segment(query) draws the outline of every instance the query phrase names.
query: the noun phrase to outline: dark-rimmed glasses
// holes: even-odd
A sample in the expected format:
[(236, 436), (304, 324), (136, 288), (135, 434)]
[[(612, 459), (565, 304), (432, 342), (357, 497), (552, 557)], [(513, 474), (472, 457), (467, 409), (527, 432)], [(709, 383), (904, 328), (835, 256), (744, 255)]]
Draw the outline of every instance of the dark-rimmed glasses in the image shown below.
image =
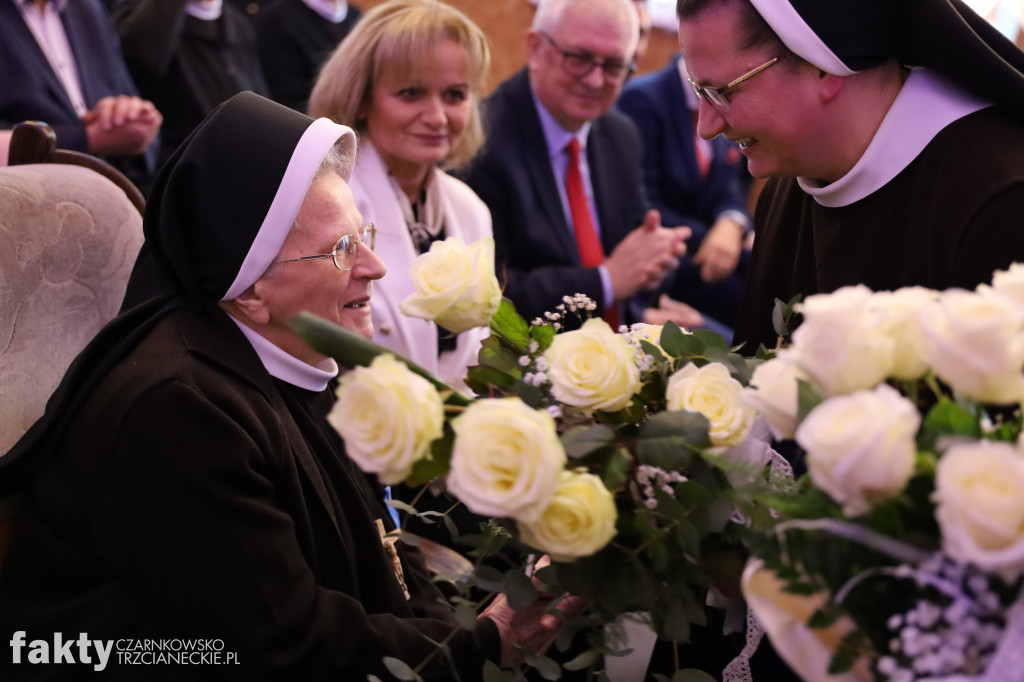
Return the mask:
[(763, 64), (744, 74), (722, 87), (715, 87), (702, 85), (689, 78), (687, 80), (698, 97), (708, 102), (712, 107), (721, 112), (727, 112), (730, 108), (730, 91), (739, 84), (753, 77), (792, 54), (788, 51), (783, 54), (772, 58)]
[(577, 78), (584, 78), (590, 74), (594, 68), (600, 68), (608, 82), (620, 82), (629, 74), (636, 70), (636, 66), (632, 61), (626, 62), (620, 59), (599, 59), (587, 52), (577, 52), (564, 50), (545, 31), (539, 31), (540, 35), (552, 45), (562, 55), (562, 66), (566, 73)]
[(346, 234), (339, 239), (330, 253), (302, 257), (282, 260), (281, 263), (317, 260), (331, 258), (336, 268), (343, 272), (351, 270), (354, 266), (358, 245), (363, 244), (367, 245), (371, 251), (375, 249), (375, 239), (376, 229), (372, 222), (364, 226), (359, 232), (360, 236), (356, 238), (350, 234)]

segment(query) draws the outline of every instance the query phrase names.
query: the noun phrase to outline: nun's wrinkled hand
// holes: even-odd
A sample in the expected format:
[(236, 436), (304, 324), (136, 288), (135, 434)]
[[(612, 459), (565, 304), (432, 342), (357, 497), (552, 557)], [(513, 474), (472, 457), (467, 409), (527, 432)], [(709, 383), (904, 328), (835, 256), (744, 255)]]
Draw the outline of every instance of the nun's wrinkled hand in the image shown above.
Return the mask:
[(516, 611), (509, 605), (504, 594), (499, 594), (481, 614), (479, 618), (489, 618), (497, 625), (501, 638), (501, 666), (506, 667), (522, 658), (521, 652), (543, 653), (556, 638), (564, 626), (567, 618), (581, 613), (588, 605), (582, 598), (566, 595), (560, 598), (543, 597)]

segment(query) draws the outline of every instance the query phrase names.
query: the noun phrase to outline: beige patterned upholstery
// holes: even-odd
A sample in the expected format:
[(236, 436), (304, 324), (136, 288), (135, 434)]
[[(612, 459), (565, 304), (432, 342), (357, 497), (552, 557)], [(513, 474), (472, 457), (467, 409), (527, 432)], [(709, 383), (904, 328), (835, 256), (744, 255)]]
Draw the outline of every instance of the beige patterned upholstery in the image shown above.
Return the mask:
[(0, 454), (5, 453), (43, 412), (47, 398), (56, 387), (73, 358), (119, 308), (130, 272), (143, 239), (140, 214), (120, 188), (99, 174), (84, 167), (58, 164), (42, 164), (0, 167), (0, 395)]

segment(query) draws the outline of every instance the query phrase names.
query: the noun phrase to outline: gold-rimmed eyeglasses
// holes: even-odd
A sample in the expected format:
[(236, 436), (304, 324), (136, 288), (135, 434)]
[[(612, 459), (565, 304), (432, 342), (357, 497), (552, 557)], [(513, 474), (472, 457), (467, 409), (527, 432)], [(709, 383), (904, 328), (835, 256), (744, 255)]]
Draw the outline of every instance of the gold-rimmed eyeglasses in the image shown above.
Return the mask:
[(688, 82), (698, 97), (703, 99), (720, 112), (727, 112), (730, 108), (730, 101), (731, 91), (739, 84), (757, 75), (771, 66), (793, 54), (787, 51), (781, 55), (774, 57), (761, 65), (744, 74), (722, 87), (715, 87), (702, 85), (688, 78)]
[(566, 50), (559, 46), (552, 37), (542, 30), (538, 33), (554, 48), (562, 55), (562, 66), (566, 73), (577, 78), (584, 78), (590, 74), (594, 68), (600, 68), (603, 72), (604, 76), (607, 81), (616, 83), (624, 80), (627, 75), (634, 72), (637, 66), (631, 61), (627, 62), (621, 59), (600, 59), (588, 52), (578, 52)]
[(345, 234), (338, 241), (330, 253), (302, 257), (282, 260), (281, 263), (317, 260), (331, 258), (336, 268), (343, 272), (350, 270), (354, 267), (358, 245), (363, 244), (369, 247), (371, 251), (375, 249), (375, 242), (376, 228), (372, 222), (364, 226), (359, 232), (358, 238), (351, 234)]

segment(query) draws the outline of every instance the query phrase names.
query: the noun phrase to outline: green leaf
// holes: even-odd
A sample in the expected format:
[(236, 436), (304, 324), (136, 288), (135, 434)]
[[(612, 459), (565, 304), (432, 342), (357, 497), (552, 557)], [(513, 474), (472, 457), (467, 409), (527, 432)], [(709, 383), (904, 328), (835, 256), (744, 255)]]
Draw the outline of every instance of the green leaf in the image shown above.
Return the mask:
[(515, 377), (496, 369), (482, 365), (476, 365), (469, 368), (467, 375), (466, 384), (475, 392), (480, 395), (488, 395), (490, 387), (505, 388), (515, 384)]
[(470, 602), (461, 602), (455, 607), (454, 616), (460, 627), (465, 630), (474, 630), (477, 624), (477, 612), (474, 604)]
[(712, 349), (717, 349), (728, 353), (730, 349), (728, 342), (718, 333), (707, 329), (694, 329), (691, 335), (704, 343), (706, 349), (705, 354)]
[(609, 456), (600, 472), (600, 476), (606, 488), (611, 492), (615, 493), (624, 489), (631, 473), (633, 459), (631, 454), (624, 448), (616, 448)]
[(797, 420), (799, 424), (807, 415), (812, 410), (823, 401), (821, 394), (809, 383), (803, 380), (798, 380), (798, 409)]
[(703, 671), (698, 669), (683, 669), (673, 675), (672, 682), (716, 682), (715, 678)]
[(504, 576), (505, 592), (510, 606), (515, 610), (520, 610), (537, 600), (539, 596), (531, 578), (523, 573), (520, 569), (516, 568), (505, 572)]
[(525, 355), (505, 345), (496, 337), (490, 336), (485, 339), (478, 354), (478, 363), (483, 366), (492, 368), (519, 379), (522, 375), (522, 366), (519, 359)]
[(814, 629), (823, 629), (828, 628), (835, 624), (841, 615), (841, 612), (837, 609), (828, 610), (818, 608), (807, 621), (807, 627)]
[(484, 664), (482, 677), (484, 682), (520, 682), (524, 678), (519, 674), (512, 671), (500, 669), (497, 664), (487, 659)]
[(630, 425), (640, 422), (646, 414), (646, 407), (640, 397), (634, 396), (628, 406), (616, 412), (599, 412), (597, 413), (604, 421), (615, 424), (622, 425)]
[(959, 435), (977, 439), (981, 437), (982, 433), (977, 414), (967, 407), (943, 397), (928, 413), (925, 418), (922, 431), (926, 438), (932, 441), (927, 445), (934, 446), (934, 440), (943, 435)]
[(423, 679), (413, 671), (411, 667), (399, 659), (392, 657), (384, 656), (383, 662), (393, 676), (399, 680), (410, 682), (419, 682)]
[(603, 424), (591, 424), (573, 427), (561, 436), (561, 441), (568, 457), (573, 458), (582, 458), (597, 450), (614, 444), (616, 439), (615, 429)]
[(535, 326), (530, 328), (530, 334), (533, 340), (538, 343), (538, 352), (542, 353), (548, 349), (555, 337), (556, 332), (552, 326), (548, 325)]
[(639, 432), (639, 439), (648, 439), (668, 437), (678, 437), (698, 448), (710, 446), (709, 433), (709, 422), (703, 414), (685, 411), (666, 411), (654, 415), (644, 423)]
[(600, 650), (592, 649), (581, 653), (563, 665), (566, 670), (575, 671), (585, 669), (598, 662), (602, 659), (602, 654)]
[(413, 466), (405, 482), (406, 486), (415, 488), (426, 484), (435, 479), (448, 473), (454, 441), (454, 432), (446, 422), (443, 437), (431, 442), (431, 456), (417, 461)]
[(503, 298), (497, 311), (491, 321), (490, 325), (492, 333), (508, 343), (522, 355), (529, 353), (530, 337), (530, 328), (524, 319), (517, 313), (513, 304), (509, 299)]
[(649, 438), (638, 442), (635, 448), (637, 462), (657, 467), (667, 471), (686, 471), (697, 456), (689, 447), (685, 439), (677, 436), (659, 438)]
[(289, 321), (289, 325), (316, 350), (335, 359), (339, 364), (345, 367), (367, 366), (381, 353), (390, 353), (405, 364), (415, 373), (427, 379), (440, 391), (451, 391), (452, 395), (448, 402), (461, 405), (469, 405), (471, 399), (409, 360), (339, 325), (308, 312), (303, 312)]
[(680, 359), (695, 356), (703, 356), (705, 345), (701, 338), (694, 335), (682, 332), (679, 327), (672, 322), (667, 322), (663, 329), (660, 344), (665, 353), (674, 358)]
[(691, 629), (689, 619), (681, 601), (677, 599), (674, 601), (666, 615), (659, 633), (664, 639), (681, 643), (689, 641)]
[(543, 655), (531, 653), (527, 653), (524, 658), (527, 664), (535, 668), (544, 679), (553, 681), (561, 679), (562, 674), (562, 668), (557, 662)]

